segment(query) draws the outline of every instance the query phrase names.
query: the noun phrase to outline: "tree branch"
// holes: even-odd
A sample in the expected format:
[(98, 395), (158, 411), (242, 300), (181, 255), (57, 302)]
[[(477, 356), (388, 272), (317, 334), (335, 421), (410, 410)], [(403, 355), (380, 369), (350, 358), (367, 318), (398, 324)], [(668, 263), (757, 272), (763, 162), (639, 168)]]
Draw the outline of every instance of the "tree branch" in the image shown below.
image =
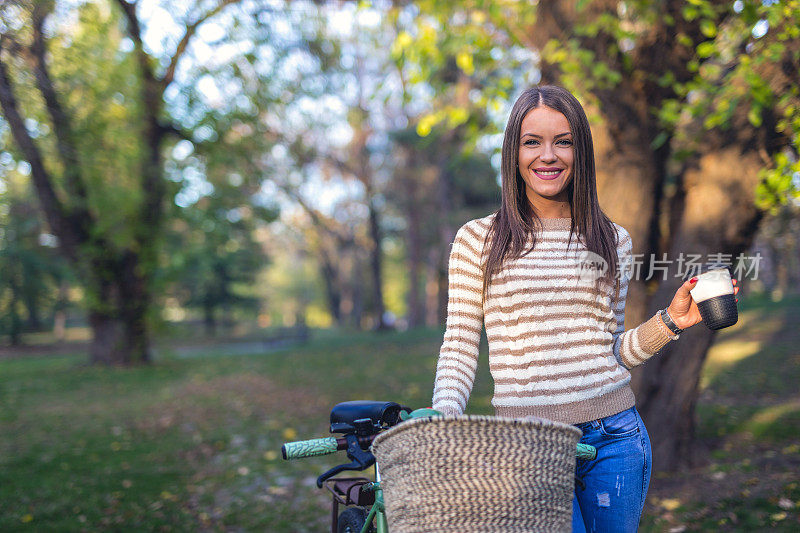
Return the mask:
[(217, 6), (209, 11), (187, 26), (183, 35), (179, 42), (166, 70), (160, 81), (163, 90), (173, 81), (178, 62), (185, 52), (191, 39), (200, 25), (218, 13), (228, 5), (239, 2), (241, 0), (221, 0)]
[[(141, 27), (136, 12), (137, 3), (124, 0), (117, 0), (127, 20), (127, 27), (129, 36), (134, 42), (134, 47), (144, 80), (145, 92), (150, 83), (155, 82), (155, 76), (150, 61), (150, 57), (144, 50), (141, 35)], [(152, 102), (145, 101), (146, 106), (145, 109), (148, 109), (147, 104)], [(160, 98), (160, 93), (156, 96)]]
[(134, 43), (134, 49), (140, 68), (142, 78), (141, 89), (141, 96), (144, 115), (144, 122), (142, 130), (142, 139), (145, 150), (141, 162), (141, 186), (144, 196), (140, 211), (140, 223), (135, 237), (140, 247), (145, 247), (153, 232), (158, 232), (163, 216), (163, 204), (166, 188), (162, 174), (160, 147), (165, 131), (159, 119), (163, 103), (163, 90), (153, 71), (152, 58), (144, 49), (141, 37), (141, 28), (136, 12), (137, 3), (124, 0), (117, 0), (127, 20), (127, 31)]
[(77, 250), (80, 240), (80, 236), (71, 231), (72, 226), (69, 222), (62, 204), (56, 194), (51, 177), (44, 165), (41, 154), (26, 128), (13, 89), (12, 83), (6, 65), (3, 60), (3, 40), (0, 36), (0, 107), (14, 139), (26, 160), (30, 165), (34, 186), (51, 230), (57, 235), (62, 249), (69, 258), (74, 260), (78, 257)]
[(152, 231), (160, 226), (163, 216), (163, 204), (166, 191), (161, 165), (161, 141), (166, 133), (179, 133), (179, 129), (164, 124), (160, 119), (161, 112), (163, 108), (163, 94), (166, 87), (173, 78), (178, 61), (185, 51), (191, 38), (201, 23), (220, 11), (223, 7), (238, 0), (223, 0), (213, 9), (188, 26), (168, 67), (164, 77), (158, 79), (154, 73), (152, 57), (144, 50), (141, 34), (141, 26), (136, 13), (137, 3), (124, 0), (116, 0), (127, 20), (127, 31), (133, 42), (142, 77), (141, 95), (144, 112), (143, 139), (146, 150), (141, 162), (141, 181), (144, 197), (141, 209), (141, 229), (136, 238), (141, 246), (148, 242)]
[(194, 144), (197, 144), (190, 133), (182, 129), (178, 126), (171, 122), (161, 122), (159, 125), (161, 131), (165, 134), (171, 134), (176, 136), (184, 140), (188, 140)]
[(34, 75), (40, 92), (53, 125), (57, 149), (64, 165), (64, 174), (65, 184), (70, 195), (74, 195), (77, 201), (70, 206), (70, 211), (86, 221), (90, 216), (88, 209), (86, 187), (81, 175), (77, 149), (75, 145), (70, 120), (60, 103), (48, 71), (45, 55), (46, 47), (43, 31), (43, 24), (48, 14), (40, 3), (35, 5), (32, 16), (33, 41), (30, 48), (32, 54)]
[(309, 205), (307, 201), (293, 188), (286, 184), (276, 183), (276, 186), (299, 205), (310, 217), (314, 225), (337, 240), (341, 246), (346, 246), (354, 243), (354, 239), (345, 233), (340, 232), (340, 230), (336, 229), (328, 217)]

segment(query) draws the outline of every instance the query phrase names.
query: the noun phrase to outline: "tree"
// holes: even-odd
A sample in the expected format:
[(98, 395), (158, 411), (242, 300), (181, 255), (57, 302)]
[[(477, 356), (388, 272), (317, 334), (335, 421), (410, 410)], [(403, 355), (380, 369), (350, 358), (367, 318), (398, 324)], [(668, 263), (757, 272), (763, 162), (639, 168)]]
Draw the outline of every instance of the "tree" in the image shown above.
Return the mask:
[(301, 217), (295, 217), (292, 222), (295, 226), (306, 227), (301, 240), (305, 243), (305, 250), (317, 260), (325, 292), (328, 309), (334, 323), (338, 326), (351, 326), (357, 329), (361, 329), (363, 305), (362, 292), (358, 289), (363, 278), (359, 271), (357, 258), (359, 254), (359, 248), (363, 246), (356, 238), (356, 232), (362, 221), (341, 215), (346, 212), (343, 205), (337, 206), (337, 217), (328, 216), (313, 206), (291, 185), (283, 185), (281, 189), (283, 193), (301, 208), (305, 215), (306, 221), (301, 221)]
[(234, 308), (253, 314), (258, 312), (259, 300), (243, 289), (254, 285), (258, 274), (268, 260), (263, 244), (255, 239), (256, 230), (276, 218), (276, 211), (262, 207), (243, 204), (238, 190), (228, 184), (228, 188), (216, 187), (213, 195), (202, 198), (192, 205), (179, 208), (179, 213), (172, 221), (166, 237), (169, 253), (164, 253), (164, 262), (167, 266), (163, 284), (168, 287), (168, 293), (173, 294), (183, 307), (193, 308), (201, 310), (207, 334), (215, 336), (221, 317), (227, 323), (232, 323)]
[(420, 320), (422, 300), (416, 293), (422, 262), (427, 273), (427, 324), (442, 324), (446, 315), (447, 291), (447, 264), (449, 248), (459, 225), (468, 219), (483, 215), (498, 204), (499, 190), (496, 178), (498, 171), (489, 164), (492, 151), (482, 147), (487, 136), (496, 132), (497, 127), (492, 118), (511, 89), (529, 74), (531, 54), (499, 33), (487, 34), (479, 17), (466, 23), (471, 14), (450, 18), (447, 14), (453, 7), (420, 3), (421, 11), (417, 15), (414, 9), (392, 8), (387, 15), (387, 31), (397, 36), (391, 49), (401, 93), (398, 114), (405, 118), (410, 128), (400, 128), (394, 133), (400, 162), (397, 166), (395, 194), (405, 213), (408, 226), (407, 243), (411, 281), (410, 306), (412, 323)]
[[(393, 133), (394, 148), (397, 161), (388, 199), (403, 215), (406, 225), (405, 240), (409, 282), (408, 306), (409, 310), (408, 322), (411, 328), (426, 323), (431, 326), (440, 325), (446, 316), (446, 300), (442, 303), (442, 297), (447, 295), (447, 270), (442, 271), (442, 263), (449, 254), (449, 241), (443, 241), (441, 226), (446, 220), (465, 220), (483, 216), (498, 204), (500, 191), (495, 179), (496, 173), (487, 154), (469, 149), (464, 139), (450, 139), (439, 127), (422, 138), (416, 131), (416, 123), (410, 127)], [(432, 295), (428, 302), (421, 294), (423, 276)], [(433, 194), (440, 186), (446, 189), (446, 195)], [(445, 195), (448, 212), (440, 211)], [(443, 176), (448, 180), (442, 185)]]
[(41, 331), (46, 325), (45, 313), (54, 310), (60, 303), (56, 296), (61, 281), (67, 274), (62, 264), (57, 261), (54, 252), (44, 237), (41, 219), (26, 180), (15, 170), (10, 170), (3, 165), (3, 180), (0, 184), (0, 334), (8, 335), (11, 345), (21, 344), (21, 334), (25, 331)]
[[(129, 364), (150, 361), (148, 319), (153, 296), (151, 285), (162, 235), (166, 202), (170, 188), (163, 175), (162, 149), (167, 136), (180, 132), (164, 110), (164, 94), (174, 80), (180, 62), (199, 26), (232, 1), (224, 0), (187, 22), (171, 56), (157, 58), (147, 51), (142, 41), (142, 28), (135, 3), (118, 0), (110, 10), (106, 4), (82, 3), (77, 8), (77, 23), (72, 31), (53, 16), (53, 1), (7, 2), (0, 12), (3, 23), (0, 39), (0, 103), (6, 123), (21, 155), (30, 165), (33, 183), (51, 232), (57, 236), (59, 248), (86, 281), (89, 320), (93, 333), (90, 354), (92, 363)], [(26, 114), (39, 125), (49, 124), (53, 133), (37, 142), (26, 126)], [(44, 107), (31, 97), (32, 92), (18, 89), (35, 85)], [(133, 44), (130, 53), (119, 53), (126, 41)]]
[[(632, 234), (635, 252), (643, 255), (646, 273), (653, 258), (677, 257), (680, 252), (738, 255), (749, 247), (765, 208), (793, 194), (790, 175), (798, 170), (797, 155), (800, 144), (800, 109), (797, 84), (800, 47), (800, 6), (795, 2), (673, 2), (565, 1), (541, 0), (535, 9), (528, 5), (483, 0), (454, 5), (439, 1), (422, 2), (417, 26), (459, 27), (458, 36), (480, 31), (488, 44), (476, 46), (477, 39), (462, 39), (472, 57), (489, 58), (498, 34), (539, 54), (541, 81), (561, 83), (578, 95), (590, 112), (595, 138), (601, 205)], [(634, 375), (638, 404), (651, 431), (656, 469), (672, 469), (691, 457), (695, 406), (701, 367), (715, 334), (701, 326), (684, 333), (685, 341), (671, 344)], [(634, 280), (629, 291), (626, 316), (628, 327), (634, 327), (666, 305), (680, 283), (673, 261), (667, 279)], [(425, 48), (424, 42), (409, 47)]]

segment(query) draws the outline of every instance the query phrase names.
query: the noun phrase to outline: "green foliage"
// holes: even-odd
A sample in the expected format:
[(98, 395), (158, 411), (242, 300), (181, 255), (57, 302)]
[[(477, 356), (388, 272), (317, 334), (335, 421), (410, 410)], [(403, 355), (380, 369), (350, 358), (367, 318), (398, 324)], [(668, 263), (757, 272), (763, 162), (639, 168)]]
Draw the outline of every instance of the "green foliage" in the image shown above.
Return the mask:
[[(119, 313), (120, 303), (100, 293), (100, 286), (120, 281), (118, 277), (123, 257), (136, 257), (136, 272), (145, 280), (145, 292), (162, 298), (170, 279), (193, 279), (192, 289), (209, 288), (197, 279), (217, 274), (226, 280), (217, 284), (213, 300), (227, 304), (252, 302), (242, 284), (252, 282), (263, 261), (263, 251), (253, 235), (256, 229), (277, 218), (273, 204), (256, 196), (265, 175), (254, 163), (275, 144), (274, 136), (268, 139), (275, 117), (266, 118), (269, 107), (284, 99), (296, 82), (286, 65), (298, 59), (296, 50), (308, 49), (307, 55), (324, 62), (331, 56), (321, 41), (306, 42), (303, 27), (291, 43), (275, 38), (274, 26), (284, 23), (279, 12), (267, 10), (257, 16), (245, 9), (227, 8), (228, 17), (216, 17), (214, 30), (224, 34), (212, 43), (203, 31), (196, 33), (178, 61), (175, 79), (163, 86), (149, 85), (141, 69), (143, 62), (153, 69), (156, 79), (163, 75), (181, 36), (180, 25), (164, 30), (157, 17), (138, 9), (142, 33), (165, 30), (165, 36), (157, 52), (144, 51), (142, 57), (128, 34), (128, 21), (116, 2), (83, 1), (57, 8), (49, 17), (46, 29), (48, 66), (59, 100), (70, 122), (72, 143), (76, 146), (80, 177), (87, 190), (86, 205), (64, 177), (69, 173), (58, 153), (52, 126), (25, 56), (4, 50), (4, 59), (10, 63), (17, 98), (67, 212), (89, 209), (90, 219), (85, 222), (95, 242), (83, 245), (78, 254), (79, 279), (86, 284), (84, 307), (113, 316)], [(212, 192), (224, 197), (214, 199), (214, 209), (194, 211), (189, 218), (200, 227), (216, 224), (217, 230), (198, 238), (199, 229), (185, 223), (185, 235), (170, 238), (192, 243), (183, 255), (162, 247), (164, 220), (145, 212), (143, 202), (153, 187), (144, 187), (145, 177), (153, 172), (165, 179), (163, 203), (168, 216), (186, 214), (173, 203), (186, 207)], [(167, 129), (183, 138), (180, 148), (192, 147), (194, 165), (182, 165), (166, 156), (175, 146), (172, 135), (161, 136)], [(159, 122), (157, 134), (149, 127), (142, 92), (147, 87), (163, 100), (153, 118)], [(174, 6), (175, 23), (197, 19), (209, 5), (199, 1), (192, 5)], [(3, 20), (31, 19), (27, 10), (6, 5), (0, 11)], [(256, 222), (239, 231), (226, 217), (238, 209)], [(31, 41), (30, 25), (21, 25), (14, 37), (25, 45)], [(167, 160), (164, 168), (147, 171), (154, 144), (158, 159)], [(6, 129), (0, 132), (15, 162), (21, 159)], [(209, 52), (218, 46), (229, 58), (218, 62)], [(196, 259), (169, 263), (167, 273), (158, 271), (175, 257)], [(174, 272), (177, 265), (185, 267), (184, 276)], [(216, 102), (212, 87), (225, 97)], [(15, 24), (2, 25), (3, 31)]]
[[(61, 103), (71, 113), (74, 141), (79, 151), (78, 157), (89, 195), (89, 207), (98, 222), (94, 230), (121, 249), (129, 246), (138, 228), (142, 197), (140, 167), (143, 151), (140, 80), (137, 64), (132, 53), (122, 52), (125, 36), (119, 10), (86, 1), (78, 6), (75, 25), (59, 27), (59, 32), (49, 42), (51, 72), (60, 91)], [(69, 203), (74, 204), (78, 198), (69, 197)]]
[[(120, 248), (129, 245), (134, 229), (135, 212), (140, 208), (139, 165), (141, 154), (141, 120), (138, 95), (139, 83), (137, 67), (131, 54), (121, 51), (124, 36), (118, 10), (105, 8), (95, 2), (79, 2), (74, 12), (75, 22), (69, 25), (62, 20), (54, 20), (52, 36), (48, 41), (48, 66), (62, 106), (67, 110), (72, 121), (72, 138), (87, 186), (89, 208), (98, 222), (95, 231)], [(65, 169), (56, 152), (54, 135), (40, 95), (32, 80), (28, 65), (19, 59), (12, 74), (16, 83), (16, 95), (23, 113), (37, 128), (35, 138), (45, 157), (45, 164), (55, 177), (55, 187), (70, 210), (81, 206), (79, 199), (66, 189), (62, 179)], [(16, 159), (22, 159), (10, 137), (10, 132), (4, 132), (5, 144)]]
[[(800, 181), (796, 177), (800, 167), (797, 162), (800, 151), (800, 92), (795, 82), (787, 86), (778, 85), (768, 76), (787, 61), (797, 64), (800, 59), (796, 29), (800, 21), (800, 2), (744, 2), (740, 13), (729, 13), (719, 28), (704, 20), (700, 24), (701, 33), (709, 39), (698, 44), (696, 50), (698, 59), (695, 77), (686, 82), (673, 85), (679, 98), (669, 99), (658, 112), (664, 128), (675, 130), (675, 146), (698, 150), (702, 143), (703, 130), (691, 135), (680, 127), (684, 117), (703, 117), (703, 129), (729, 129), (738, 109), (745, 107), (747, 120), (754, 129), (766, 127), (764, 116), (777, 117), (774, 132), (788, 139), (787, 149), (773, 154), (771, 166), (761, 170), (759, 183), (754, 200), (759, 209), (773, 212), (780, 206), (800, 196)], [(693, 2), (684, 9), (684, 18), (691, 20), (697, 9), (710, 9), (707, 2)], [(755, 25), (769, 22), (769, 29), (764, 36), (753, 34)]]
[[(491, 2), (485, 2), (485, 9), (472, 9), (469, 5), (457, 6), (434, 0), (419, 2), (420, 12), (410, 27), (403, 27), (397, 34), (392, 47), (392, 56), (410, 84), (427, 87), (432, 95), (431, 110), (420, 116), (417, 125), (417, 133), (423, 137), (429, 135), (438, 124), (452, 130), (466, 124), (476, 134), (469, 141), (474, 144), (478, 136), (495, 129), (494, 125), (485, 121), (485, 115), (497, 112), (505, 107), (518, 83), (518, 78), (531, 76), (531, 59), (524, 49), (509, 44), (496, 25), (494, 17), (502, 17), (508, 10)], [(391, 9), (390, 17), (394, 24), (400, 25), (400, 9)]]
[(69, 277), (69, 272), (52, 247), (43, 245), (40, 240), (43, 231), (43, 224), (35, 201), (24, 177), (4, 166), (0, 167), (0, 336), (8, 335), (12, 343), (19, 343), (21, 332), (35, 330), (50, 322), (53, 314), (67, 303), (59, 298), (59, 286), (63, 280)]
[(258, 292), (262, 300), (262, 312), (269, 317), (269, 323), (278, 325), (293, 324), (297, 318), (301, 318), (311, 327), (330, 327), (333, 321), (324, 298), (324, 287), (315, 258), (301, 249), (297, 243), (286, 243), (288, 236), (280, 235), (279, 242), (271, 256), (269, 265), (259, 278)]
[(759, 176), (760, 182), (756, 191), (756, 202), (759, 207), (773, 214), (777, 213), (782, 205), (786, 204), (794, 199), (800, 198), (800, 162), (791, 160), (786, 153), (780, 153), (775, 157), (776, 167), (771, 169), (762, 169)]
[(197, 203), (180, 209), (167, 236), (167, 249), (171, 252), (164, 254), (163, 262), (167, 265), (161, 281), (180, 306), (201, 311), (211, 327), (221, 318), (218, 314), (220, 310), (225, 311), (228, 319), (233, 318), (232, 311), (236, 309), (248, 311), (252, 314), (258, 311), (259, 301), (247, 291), (255, 284), (259, 271), (267, 264), (267, 258), (263, 245), (255, 239), (256, 230), (275, 219), (275, 211), (241, 204), (239, 192), (230, 186), (226, 188), (216, 188), (215, 194), (202, 199)]

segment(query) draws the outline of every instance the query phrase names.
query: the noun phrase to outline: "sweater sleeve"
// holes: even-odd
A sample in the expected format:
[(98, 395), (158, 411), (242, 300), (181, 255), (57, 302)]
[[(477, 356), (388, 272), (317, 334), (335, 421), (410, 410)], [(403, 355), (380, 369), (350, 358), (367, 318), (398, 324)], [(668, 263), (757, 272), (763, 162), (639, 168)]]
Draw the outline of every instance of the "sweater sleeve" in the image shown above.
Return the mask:
[(635, 328), (624, 330), (625, 306), (631, 273), (633, 269), (632, 240), (630, 236), (624, 228), (617, 226), (619, 230), (618, 254), (620, 266), (620, 289), (617, 299), (612, 295), (612, 307), (615, 314), (617, 327), (613, 335), (613, 353), (618, 362), (624, 367), (629, 369), (641, 364), (654, 355), (671, 340), (677, 340), (680, 335), (673, 335), (662, 323), (657, 313), (645, 322)]
[(483, 323), (482, 292), (483, 275), (480, 258), (483, 244), (477, 231), (470, 227), (468, 223), (461, 227), (457, 233), (449, 256), (448, 275), (448, 295), (446, 329), (439, 355), (433, 393), (432, 408), (446, 414), (463, 414), (472, 389), (478, 363), (479, 345)]

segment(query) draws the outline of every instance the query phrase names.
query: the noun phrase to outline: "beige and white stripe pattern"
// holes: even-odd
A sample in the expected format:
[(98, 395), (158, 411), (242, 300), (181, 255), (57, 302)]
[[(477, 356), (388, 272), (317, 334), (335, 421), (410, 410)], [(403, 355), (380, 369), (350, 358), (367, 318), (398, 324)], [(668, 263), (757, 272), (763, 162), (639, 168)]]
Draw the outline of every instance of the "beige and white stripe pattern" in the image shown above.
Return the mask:
[[(568, 248), (570, 218), (543, 219), (543, 229), (533, 251), (517, 259), (508, 261), (493, 281), (485, 301), (481, 303), (483, 268), (488, 252), (484, 244), (493, 215), (467, 223), (459, 229), (450, 252), (447, 326), (439, 356), (432, 407), (446, 414), (463, 413), (472, 388), (477, 367), (481, 330), (485, 325), (489, 346), (489, 363), (495, 386), (492, 402), (497, 415), (518, 418), (530, 415), (573, 424), (610, 416), (635, 404), (628, 369), (645, 361), (671, 340), (678, 339), (660, 324), (657, 314), (636, 328), (624, 331), (624, 311), (629, 279), (623, 267), (618, 298), (605, 286), (596, 284), (590, 271), (585, 270), (587, 251), (574, 235)], [(626, 230), (615, 223), (619, 236), (617, 251), (622, 265), (631, 259), (632, 241)]]

